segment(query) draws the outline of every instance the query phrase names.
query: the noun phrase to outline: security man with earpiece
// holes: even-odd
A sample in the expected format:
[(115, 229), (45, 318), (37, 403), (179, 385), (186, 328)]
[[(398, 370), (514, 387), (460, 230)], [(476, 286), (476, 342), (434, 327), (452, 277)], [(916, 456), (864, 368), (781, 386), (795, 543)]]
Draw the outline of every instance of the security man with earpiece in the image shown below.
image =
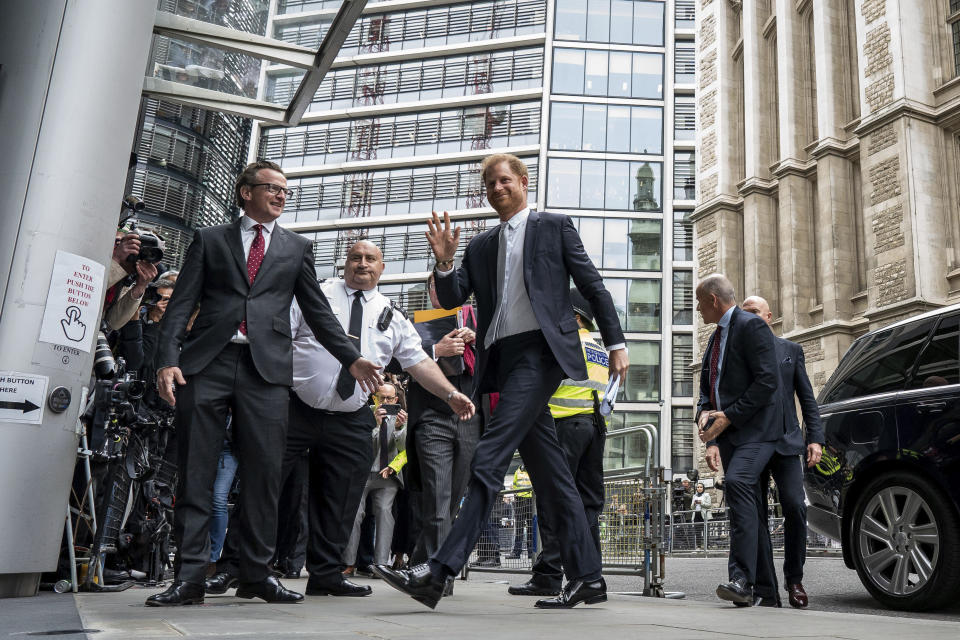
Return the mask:
[[(579, 335), (588, 372), (588, 379), (579, 381), (564, 379), (549, 401), (549, 408), (554, 419), (559, 442), (566, 455), (567, 462), (581, 498), (591, 533), (598, 550), (600, 546), (599, 517), (604, 505), (603, 459), (606, 430), (606, 423), (599, 411), (599, 401), (607, 386), (609, 361), (607, 351), (590, 333), (594, 328), (594, 316), (588, 303), (575, 287), (569, 293), (579, 328)], [(533, 575), (527, 583), (508, 587), (509, 594), (537, 596), (559, 594), (563, 576), (560, 552), (561, 541), (549, 529), (548, 520), (541, 517), (539, 521), (542, 549), (532, 569)], [(541, 514), (545, 506), (537, 500), (537, 510)]]

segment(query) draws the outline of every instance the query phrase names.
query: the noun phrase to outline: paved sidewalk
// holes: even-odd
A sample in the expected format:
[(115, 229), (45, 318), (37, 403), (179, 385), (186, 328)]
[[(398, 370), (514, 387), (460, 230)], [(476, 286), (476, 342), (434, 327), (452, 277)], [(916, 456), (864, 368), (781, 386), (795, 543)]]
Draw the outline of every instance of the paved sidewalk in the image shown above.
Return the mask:
[[(142, 607), (143, 601), (153, 590), (133, 589), (117, 594), (78, 594), (75, 598), (84, 628), (101, 630), (89, 636), (90, 640), (183, 638), (267, 638), (271, 640), (314, 638), (338, 638), (495, 639), (603, 640), (625, 638), (680, 638), (693, 640), (738, 638), (804, 638), (856, 640), (955, 639), (960, 635), (960, 624), (940, 621), (767, 608), (739, 609), (724, 603), (655, 599), (613, 593), (606, 604), (565, 611), (541, 611), (533, 608), (534, 599), (507, 596), (504, 585), (476, 579), (457, 582), (455, 594), (432, 611), (378, 581), (372, 581), (374, 596), (363, 598), (308, 597), (304, 604), (282, 606), (224, 596), (208, 596), (205, 605), (171, 609)], [(306, 580), (286, 581), (291, 588), (302, 590)]]

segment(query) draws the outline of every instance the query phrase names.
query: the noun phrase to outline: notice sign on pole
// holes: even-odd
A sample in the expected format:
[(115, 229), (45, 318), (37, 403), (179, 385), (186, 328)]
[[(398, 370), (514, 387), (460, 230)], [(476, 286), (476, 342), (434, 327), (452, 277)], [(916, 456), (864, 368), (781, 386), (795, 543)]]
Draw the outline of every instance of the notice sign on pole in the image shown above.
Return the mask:
[(14, 422), (34, 424), (41, 424), (43, 416), (48, 377), (7, 371), (0, 371), (0, 422)]
[(81, 256), (57, 250), (57, 252), (39, 338), (40, 341), (79, 349), (89, 353), (94, 341), (91, 337), (98, 331), (97, 323), (105, 270), (102, 264)]

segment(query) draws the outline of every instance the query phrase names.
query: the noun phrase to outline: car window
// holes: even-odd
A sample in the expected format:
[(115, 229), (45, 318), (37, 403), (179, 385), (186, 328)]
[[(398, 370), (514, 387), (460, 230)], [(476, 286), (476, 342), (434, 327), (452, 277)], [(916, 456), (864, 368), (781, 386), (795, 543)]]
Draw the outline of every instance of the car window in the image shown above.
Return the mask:
[(830, 390), (824, 395), (824, 402), (829, 403), (879, 393), (902, 390), (933, 325), (933, 320), (908, 324), (874, 334), (858, 352), (849, 366), (844, 366), (843, 376), (832, 384)]
[(907, 388), (912, 389), (947, 385), (960, 383), (960, 312), (942, 318), (930, 341), (923, 350)]

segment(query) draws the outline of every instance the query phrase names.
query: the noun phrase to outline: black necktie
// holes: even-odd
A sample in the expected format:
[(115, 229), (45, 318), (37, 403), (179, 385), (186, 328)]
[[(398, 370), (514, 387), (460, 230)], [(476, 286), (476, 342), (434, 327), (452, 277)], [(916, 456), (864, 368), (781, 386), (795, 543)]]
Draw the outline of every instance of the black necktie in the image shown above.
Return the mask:
[[(361, 335), (363, 316), (362, 295), (362, 291), (357, 291), (354, 295), (354, 301), (351, 308), (348, 336), (359, 351), (361, 347)], [(346, 400), (353, 395), (355, 388), (356, 382), (346, 366), (342, 366), (337, 385), (337, 392), (342, 400)]]
[(380, 468), (381, 470), (387, 467), (390, 461), (389, 454), (389, 446), (388, 442), (389, 436), (389, 422), (386, 418), (381, 422), (379, 434), (379, 452)]

